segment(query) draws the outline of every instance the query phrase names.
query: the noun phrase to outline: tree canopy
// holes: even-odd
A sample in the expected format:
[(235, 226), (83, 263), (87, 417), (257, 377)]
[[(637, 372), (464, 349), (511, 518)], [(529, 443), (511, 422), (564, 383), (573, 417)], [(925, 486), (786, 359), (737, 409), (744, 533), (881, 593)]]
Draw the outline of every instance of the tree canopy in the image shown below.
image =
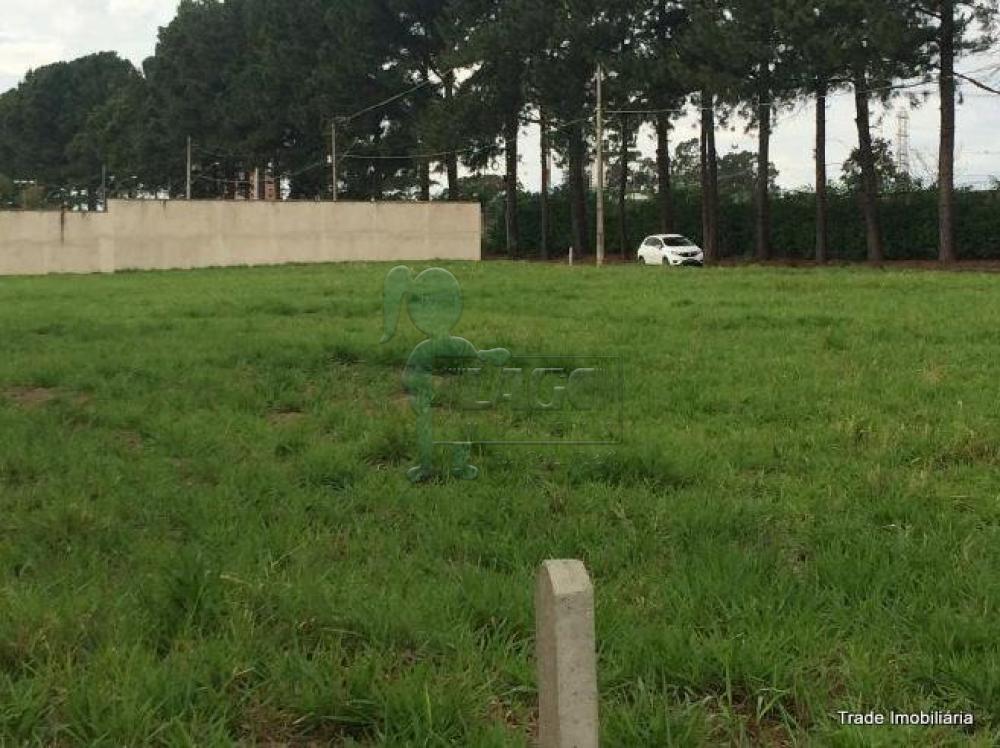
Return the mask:
[[(192, 138), (196, 197), (233, 196), (252, 170), (268, 171), (301, 198), (429, 199), (435, 180), (446, 200), (464, 197), (460, 167), (477, 174), (503, 160), (509, 252), (517, 252), (518, 143), (524, 124), (544, 121), (546, 145), (567, 171), (575, 246), (588, 249), (587, 176), (595, 143), (595, 71), (604, 70), (610, 162), (622, 173), (615, 183), (625, 185), (636, 160), (632, 147), (639, 127), (652, 124), (657, 136), (655, 179), (662, 229), (670, 228), (670, 190), (693, 183), (705, 194), (703, 227), (711, 245), (720, 191), (730, 190), (730, 168), (738, 159), (754, 201), (757, 254), (764, 259), (769, 251), (771, 175), (756, 168), (769, 160), (772, 114), (788, 103), (807, 96), (817, 98), (817, 160), (825, 154), (824, 99), (832, 89), (851, 87), (858, 114), (858, 179), (873, 259), (879, 256), (877, 155), (871, 134), (869, 103), (899, 94), (904, 81), (941, 81), (944, 102), (969, 78), (952, 72), (955, 56), (986, 48), (994, 41), (997, 0), (560, 0), (181, 0), (175, 18), (159, 32), (155, 53), (138, 69), (109, 52), (39, 68), (0, 100), (0, 173), (56, 188), (91, 187), (103, 165), (112, 175), (112, 188), (184, 194), (186, 140)], [(755, 158), (715, 153), (715, 130), (741, 112), (759, 141)], [(701, 112), (701, 138), (682, 155), (669, 152), (671, 121), (692, 109)], [(337, 185), (333, 185), (330, 164), (334, 126), (337, 140)], [(943, 170), (953, 158), (953, 146), (942, 140)], [(817, 193), (825, 188), (825, 165), (817, 164)], [(670, 162), (690, 155), (697, 161), (691, 169)], [(946, 116), (941, 131), (954, 128)]]

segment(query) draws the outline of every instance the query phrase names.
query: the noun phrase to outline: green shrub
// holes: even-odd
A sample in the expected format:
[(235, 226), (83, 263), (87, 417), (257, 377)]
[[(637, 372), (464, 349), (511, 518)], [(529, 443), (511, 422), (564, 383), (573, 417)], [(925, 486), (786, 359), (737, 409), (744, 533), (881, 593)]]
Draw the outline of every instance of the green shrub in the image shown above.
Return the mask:
[[(935, 189), (887, 194), (880, 199), (880, 211), (887, 258), (892, 259), (931, 259), (937, 256), (937, 193)], [(1000, 259), (1000, 191), (961, 191), (956, 192), (957, 238), (961, 256), (970, 259)], [(814, 253), (816, 198), (811, 192), (785, 192), (772, 197), (772, 226), (774, 257), (791, 259), (811, 258)], [(864, 225), (857, 196), (845, 193), (829, 194), (830, 255), (833, 260), (862, 260), (866, 255)], [(721, 198), (721, 245), (723, 257), (750, 256), (754, 244), (753, 203), (735, 197)], [(655, 200), (629, 200), (626, 215), (626, 251), (630, 257), (645, 236), (659, 231), (658, 210)], [(550, 196), (549, 249), (550, 257), (566, 257), (571, 242), (570, 206), (568, 193), (559, 190)], [(540, 243), (541, 210), (538, 195), (526, 193), (519, 202), (519, 218), (523, 256), (537, 256)], [(674, 196), (675, 232), (702, 241), (700, 194), (679, 190)], [(496, 199), (483, 208), (486, 215), (486, 252), (496, 254), (505, 252), (504, 201)], [(620, 253), (620, 224), (616, 202), (609, 199), (606, 216), (607, 252), (612, 255)], [(589, 195), (588, 204), (591, 238), (596, 234), (594, 195)]]

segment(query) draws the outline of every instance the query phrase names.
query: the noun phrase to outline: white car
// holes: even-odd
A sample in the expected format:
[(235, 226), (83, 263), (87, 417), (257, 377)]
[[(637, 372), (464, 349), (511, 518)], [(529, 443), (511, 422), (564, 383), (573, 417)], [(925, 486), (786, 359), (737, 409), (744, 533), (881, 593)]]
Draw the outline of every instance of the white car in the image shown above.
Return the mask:
[(658, 234), (647, 237), (642, 243), (637, 254), (637, 260), (640, 265), (662, 265), (673, 266), (690, 265), (701, 266), (705, 263), (702, 249), (684, 236), (676, 234)]

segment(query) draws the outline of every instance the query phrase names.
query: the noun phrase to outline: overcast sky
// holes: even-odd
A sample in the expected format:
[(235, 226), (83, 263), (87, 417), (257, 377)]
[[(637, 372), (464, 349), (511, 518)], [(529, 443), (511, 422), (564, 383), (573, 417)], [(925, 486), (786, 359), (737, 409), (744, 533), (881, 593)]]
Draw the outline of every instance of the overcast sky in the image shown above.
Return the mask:
[[(30, 68), (103, 50), (114, 50), (138, 65), (154, 51), (158, 27), (169, 23), (176, 7), (174, 0), (0, 0), (0, 92), (16, 86)], [(1000, 176), (1000, 97), (967, 86), (965, 103), (958, 110), (958, 153), (956, 172), (959, 183), (986, 185), (990, 176)], [(780, 173), (779, 184), (789, 189), (811, 182), (814, 107), (803, 102), (779, 116), (772, 147), (772, 157)], [(910, 142), (912, 170), (917, 177), (927, 177), (936, 167), (938, 101), (933, 95), (910, 114)], [(853, 118), (853, 100), (849, 93), (833, 97), (828, 114), (829, 151), (832, 178), (856, 141)], [(538, 189), (540, 178), (537, 128), (527, 128), (522, 146), (521, 180), (530, 189)], [(988, 54), (960, 61), (958, 69), (973, 72), (1000, 88), (1000, 49)], [(754, 133), (746, 133), (742, 124), (736, 123), (732, 130), (718, 134), (720, 154), (733, 147), (754, 148)], [(900, 102), (882, 118), (882, 135), (895, 141)], [(695, 118), (689, 115), (676, 124), (675, 140), (697, 137)], [(646, 130), (639, 144), (646, 156), (654, 153), (651, 133)], [(369, 103), (358, 101), (360, 108)]]

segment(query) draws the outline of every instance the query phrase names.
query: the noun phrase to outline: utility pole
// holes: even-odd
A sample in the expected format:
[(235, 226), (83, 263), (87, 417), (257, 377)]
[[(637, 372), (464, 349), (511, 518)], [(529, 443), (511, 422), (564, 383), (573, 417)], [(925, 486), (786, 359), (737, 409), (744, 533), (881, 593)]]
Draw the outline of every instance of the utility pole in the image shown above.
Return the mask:
[(186, 178), (186, 198), (189, 202), (192, 198), (192, 140), (190, 136), (187, 137), (187, 155)]
[(540, 228), (540, 251), (543, 261), (548, 259), (549, 214), (548, 199), (550, 188), (551, 163), (547, 116), (545, 108), (540, 108), (539, 112), (540, 128), (541, 162), (541, 182), (540, 205), (541, 209)]
[(603, 118), (603, 97), (602, 84), (603, 72), (600, 63), (598, 63), (596, 77), (597, 101), (597, 117), (596, 128), (597, 132), (596, 197), (597, 240), (596, 255), (596, 262), (599, 267), (604, 264), (605, 244), (604, 207), (604, 177)]
[(332, 196), (333, 202), (337, 202), (338, 182), (337, 155), (337, 127), (335, 118), (331, 126), (331, 157), (332, 179)]

